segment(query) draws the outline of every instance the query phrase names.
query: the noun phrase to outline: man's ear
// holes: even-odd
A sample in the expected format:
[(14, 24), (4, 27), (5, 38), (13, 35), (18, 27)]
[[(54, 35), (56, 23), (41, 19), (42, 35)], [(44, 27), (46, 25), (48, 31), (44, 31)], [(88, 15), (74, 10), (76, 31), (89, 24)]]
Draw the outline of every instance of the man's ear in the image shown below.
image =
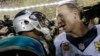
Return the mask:
[(78, 10), (77, 9), (73, 9), (73, 14), (75, 19), (80, 20), (80, 16)]
[(73, 11), (74, 15), (78, 15), (78, 10), (77, 9), (73, 9)]

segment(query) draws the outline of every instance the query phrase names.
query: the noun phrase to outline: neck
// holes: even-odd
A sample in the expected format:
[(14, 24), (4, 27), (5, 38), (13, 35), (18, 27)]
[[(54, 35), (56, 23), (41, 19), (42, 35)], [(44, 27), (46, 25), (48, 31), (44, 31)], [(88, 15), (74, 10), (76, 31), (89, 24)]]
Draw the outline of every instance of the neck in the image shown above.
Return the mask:
[(83, 23), (81, 23), (77, 26), (76, 26), (72, 32), (72, 36), (74, 36), (76, 38), (81, 37), (85, 35), (87, 33), (88, 29)]
[(22, 35), (28, 36), (38, 40), (40, 39), (40, 36), (36, 35), (36, 34), (32, 32), (30, 33), (23, 33)]
[(38, 40), (41, 39), (38, 37), (41, 37), (35, 34), (34, 33), (32, 37)]

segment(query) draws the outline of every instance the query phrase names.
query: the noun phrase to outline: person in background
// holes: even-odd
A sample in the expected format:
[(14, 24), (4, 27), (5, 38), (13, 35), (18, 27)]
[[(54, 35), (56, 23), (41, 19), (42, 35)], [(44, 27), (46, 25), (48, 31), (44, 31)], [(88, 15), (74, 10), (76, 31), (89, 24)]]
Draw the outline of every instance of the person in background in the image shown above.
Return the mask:
[(4, 15), (4, 18), (2, 24), (4, 27), (8, 27), (8, 33), (7, 31), (6, 35), (12, 34), (15, 35), (15, 32), (12, 26), (12, 20), (10, 20), (10, 15)]

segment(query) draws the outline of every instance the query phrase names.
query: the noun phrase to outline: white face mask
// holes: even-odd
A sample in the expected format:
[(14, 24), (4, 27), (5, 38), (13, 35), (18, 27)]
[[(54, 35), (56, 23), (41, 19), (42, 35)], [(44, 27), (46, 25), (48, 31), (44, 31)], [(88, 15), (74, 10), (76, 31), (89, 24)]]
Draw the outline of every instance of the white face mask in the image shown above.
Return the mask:
[(45, 35), (50, 34), (50, 30), (46, 27), (42, 27), (39, 23), (40, 28), (39, 28), (35, 26), (33, 26), (34, 28), (41, 32)]
[(46, 27), (41, 27), (40, 29), (34, 26), (34, 28), (41, 32), (45, 35), (49, 34), (50, 32), (50, 30)]

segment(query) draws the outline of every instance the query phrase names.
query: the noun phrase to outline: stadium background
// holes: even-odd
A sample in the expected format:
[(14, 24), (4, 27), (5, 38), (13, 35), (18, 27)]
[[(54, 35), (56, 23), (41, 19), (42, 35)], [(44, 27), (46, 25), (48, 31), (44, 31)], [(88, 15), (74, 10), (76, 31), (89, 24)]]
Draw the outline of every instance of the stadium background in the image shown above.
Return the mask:
[[(39, 5), (43, 4), (47, 4), (61, 1), (63, 0), (0, 0), (0, 9), (4, 9), (6, 8), (7, 9), (3, 11), (1, 10), (0, 11), (0, 20), (3, 20), (3, 16), (6, 15), (10, 15), (10, 19), (14, 19), (12, 18), (16, 15), (15, 14), (19, 12), (21, 10), (10, 10), (12, 11), (6, 10), (12, 8), (14, 8), (12, 9), (19, 8), (29, 6), (34, 6), (38, 4)], [(50, 19), (54, 19), (55, 18), (55, 14), (56, 10), (55, 12), (56, 6), (57, 5), (51, 5), (53, 6), (50, 5), (46, 6), (34, 7), (35, 10), (38, 10), (44, 13), (45, 15), (46, 13), (47, 18)], [(99, 1), (100, 3), (100, 0), (76, 0), (76, 1), (78, 4), (80, 8), (86, 7), (87, 6), (91, 6), (97, 4)]]

